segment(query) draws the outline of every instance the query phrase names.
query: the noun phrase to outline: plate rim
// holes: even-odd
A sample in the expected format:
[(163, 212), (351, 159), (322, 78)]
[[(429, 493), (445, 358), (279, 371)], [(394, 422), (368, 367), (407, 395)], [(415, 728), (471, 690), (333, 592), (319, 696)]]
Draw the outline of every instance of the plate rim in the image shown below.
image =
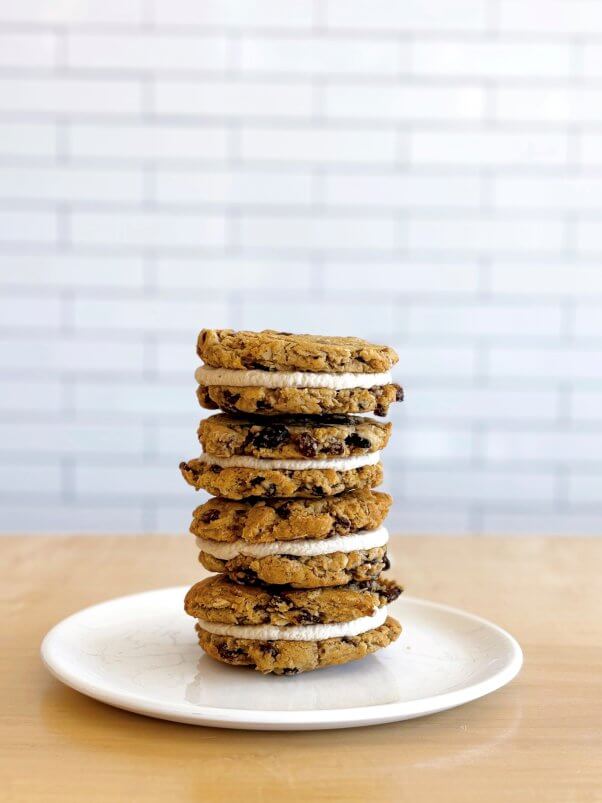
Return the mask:
[(299, 711), (254, 709), (222, 709), (204, 705), (191, 709), (189, 704), (172, 702), (167, 705), (134, 692), (121, 692), (109, 686), (82, 678), (67, 659), (61, 659), (57, 641), (74, 620), (104, 606), (125, 604), (132, 599), (159, 593), (172, 594), (184, 594), (188, 586), (172, 586), (147, 590), (112, 598), (85, 607), (62, 619), (48, 631), (41, 642), (40, 653), (44, 665), (55, 678), (76, 691), (108, 705), (154, 718), (194, 725), (239, 729), (276, 730), (300, 730), (357, 727), (410, 719), (450, 709), (478, 699), (501, 688), (515, 678), (523, 664), (523, 652), (517, 640), (507, 631), (490, 620), (457, 607), (406, 594), (399, 603), (410, 602), (420, 607), (451, 614), (492, 630), (505, 641), (510, 650), (510, 656), (506, 664), (487, 678), (459, 689), (409, 701), (399, 701), (367, 706)]

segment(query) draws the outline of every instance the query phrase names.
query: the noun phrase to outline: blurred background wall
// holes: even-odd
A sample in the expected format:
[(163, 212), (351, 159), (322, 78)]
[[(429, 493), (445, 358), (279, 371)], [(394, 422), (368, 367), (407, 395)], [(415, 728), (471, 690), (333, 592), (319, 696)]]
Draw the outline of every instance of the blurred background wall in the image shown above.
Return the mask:
[(20, 0), (0, 5), (0, 498), (2, 531), (150, 532), (185, 530), (196, 498), (179, 476), (177, 462), (198, 452), (194, 431), (200, 414), (194, 397), (195, 337), (200, 326), (267, 327), (360, 335), (395, 345), (401, 355), (396, 377), (407, 387), (407, 401), (394, 412), (396, 430), (387, 454), (387, 485), (397, 496), (392, 523), (397, 532), (500, 533), (600, 533), (602, 509), (602, 3), (591, 0), (259, 0), (252, 3), (203, 0)]

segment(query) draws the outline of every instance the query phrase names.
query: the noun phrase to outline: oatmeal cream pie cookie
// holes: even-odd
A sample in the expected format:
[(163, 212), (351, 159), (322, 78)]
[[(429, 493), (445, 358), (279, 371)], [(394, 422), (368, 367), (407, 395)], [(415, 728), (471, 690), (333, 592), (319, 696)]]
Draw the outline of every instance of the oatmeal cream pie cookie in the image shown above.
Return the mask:
[(201, 406), (210, 409), (220, 408), (225, 411), (265, 415), (290, 414), (338, 414), (371, 412), (384, 417), (391, 403), (403, 400), (403, 389), (391, 379), (391, 368), (399, 359), (394, 349), (355, 338), (300, 335), (270, 330), (255, 332), (203, 329), (198, 337), (197, 352), (206, 364), (197, 369), (195, 376), (199, 384), (197, 395)]
[(196, 537), (200, 561), (207, 570), (228, 574), (236, 582), (279, 585), (284, 584), (299, 588), (342, 585), (374, 579), (390, 566), (386, 552), (388, 532), (382, 525), (392, 499), (385, 493), (364, 491), (317, 499), (236, 501), (219, 498), (210, 500), (195, 510), (190, 530)]
[(357, 416), (287, 417), (276, 419), (241, 417), (219, 413), (202, 422), (198, 433), (205, 452), (197, 459), (182, 463), (180, 467), (185, 479), (196, 488), (202, 488), (213, 495), (236, 499), (252, 496), (269, 497), (321, 497), (356, 489), (371, 488), (382, 482), (382, 469), (380, 465), (380, 451), (388, 442), (391, 426)]
[(293, 674), (356, 660), (395, 641), (401, 631), (399, 623), (387, 614), (387, 604), (397, 598), (402, 590), (394, 581), (377, 580), (340, 587), (303, 590), (238, 585), (221, 574), (196, 583), (185, 596), (185, 611), (197, 620), (196, 627), (200, 645), (210, 656), (221, 662), (239, 666), (251, 666), (264, 673)]

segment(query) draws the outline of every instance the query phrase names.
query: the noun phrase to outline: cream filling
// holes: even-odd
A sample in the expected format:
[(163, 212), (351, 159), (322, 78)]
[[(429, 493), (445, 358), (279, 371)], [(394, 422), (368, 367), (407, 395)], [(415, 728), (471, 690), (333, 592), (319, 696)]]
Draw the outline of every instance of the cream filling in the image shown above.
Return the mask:
[(380, 461), (380, 450), (368, 454), (339, 458), (318, 460), (314, 459), (279, 459), (263, 458), (241, 455), (226, 457), (218, 457), (204, 452), (198, 459), (203, 462), (223, 468), (235, 467), (271, 470), (277, 469), (290, 470), (329, 469), (345, 471), (376, 464)]
[(195, 378), (200, 385), (210, 386), (215, 385), (221, 385), (241, 387), (294, 388), (328, 388), (338, 390), (343, 389), (362, 388), (366, 389), (391, 383), (393, 381), (391, 372), (359, 374), (355, 373), (330, 373), (294, 372), (251, 370), (241, 370), (210, 367), (203, 365), (197, 368), (195, 372)]
[(387, 617), (387, 606), (380, 608), (371, 616), (361, 617), (350, 621), (338, 623), (280, 627), (271, 625), (251, 625), (247, 626), (209, 622), (198, 618), (199, 626), (204, 630), (214, 634), (244, 639), (264, 640), (316, 641), (325, 639), (359, 635), (382, 625)]
[(313, 539), (289, 541), (278, 541), (267, 543), (249, 543), (242, 539), (238, 539), (233, 542), (220, 542), (200, 537), (196, 537), (196, 545), (203, 551), (221, 560), (230, 560), (240, 555), (259, 558), (275, 555), (285, 555), (301, 557), (331, 554), (339, 552), (348, 553), (353, 551), (370, 549), (383, 546), (389, 541), (389, 534), (385, 526), (369, 531), (361, 531), (349, 535), (332, 537), (327, 539)]

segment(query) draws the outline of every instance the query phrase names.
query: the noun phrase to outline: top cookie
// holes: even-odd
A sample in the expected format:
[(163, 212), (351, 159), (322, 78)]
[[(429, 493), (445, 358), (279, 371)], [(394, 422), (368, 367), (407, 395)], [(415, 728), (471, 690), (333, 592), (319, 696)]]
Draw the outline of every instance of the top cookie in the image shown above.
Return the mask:
[(264, 330), (260, 332), (203, 329), (198, 336), (197, 353), (206, 364), (213, 367), (235, 369), (256, 369), (266, 371), (295, 371), (345, 373), (367, 373), (386, 372), (399, 360), (396, 352), (391, 347), (370, 343), (362, 339), (351, 337), (321, 336)]

